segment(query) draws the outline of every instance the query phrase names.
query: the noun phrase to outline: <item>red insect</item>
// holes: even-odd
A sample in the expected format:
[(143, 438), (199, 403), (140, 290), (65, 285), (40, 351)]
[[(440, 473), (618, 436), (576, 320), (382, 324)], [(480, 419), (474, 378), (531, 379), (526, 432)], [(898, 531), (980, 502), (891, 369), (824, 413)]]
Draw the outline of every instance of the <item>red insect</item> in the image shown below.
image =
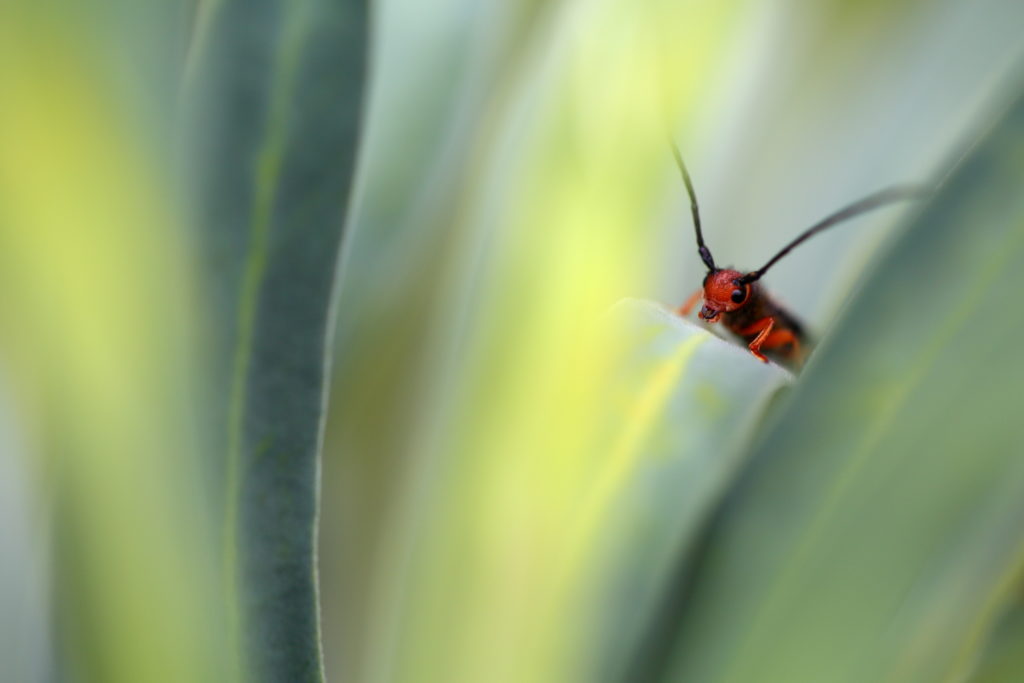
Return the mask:
[(700, 257), (708, 269), (701, 287), (679, 309), (679, 315), (686, 316), (703, 296), (703, 304), (698, 317), (710, 323), (721, 321), (734, 334), (744, 340), (753, 355), (766, 363), (769, 358), (796, 371), (802, 366), (810, 341), (800, 322), (770, 297), (758, 282), (766, 271), (795, 247), (817, 233), (840, 222), (884, 205), (898, 201), (924, 198), (931, 193), (928, 189), (916, 186), (899, 186), (889, 188), (868, 196), (822, 219), (797, 237), (759, 269), (745, 273), (734, 269), (717, 267), (703, 238), (697, 201), (693, 185), (678, 148), (673, 143), (673, 152), (691, 200), (691, 208)]

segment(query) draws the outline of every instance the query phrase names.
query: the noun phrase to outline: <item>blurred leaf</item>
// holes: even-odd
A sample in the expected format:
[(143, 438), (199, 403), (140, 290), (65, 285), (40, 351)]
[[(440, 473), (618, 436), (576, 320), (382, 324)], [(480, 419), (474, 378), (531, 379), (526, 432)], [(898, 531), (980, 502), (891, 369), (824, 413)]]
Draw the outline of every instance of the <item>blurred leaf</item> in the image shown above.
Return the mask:
[[(701, 65), (713, 71), (724, 98), (704, 97), (698, 126), (680, 124), (678, 139), (696, 183), (708, 242), (717, 260), (743, 269), (758, 267), (801, 230), (841, 206), (890, 184), (924, 181), (955, 152), (966, 132), (989, 117), (991, 101), (999, 95), (1020, 54), (1019, 26), (1024, 22), (1024, 4), (1013, 0), (979, 0), (971, 4), (910, 1), (784, 0), (773, 4), (752, 3), (743, 14), (748, 37), (730, 53), (730, 59)], [(902, 221), (905, 207), (890, 207), (803, 244), (797, 253), (775, 265), (764, 283), (799, 315), (816, 337), (829, 326), (892, 229)], [(687, 225), (689, 209), (684, 196), (679, 196), (668, 232), (656, 245), (669, 285), (645, 296), (669, 301), (692, 288), (704, 274)]]
[(52, 577), (50, 544), (52, 535), (46, 527), (41, 502), (33, 497), (37, 490), (33, 485), (26, 445), (22, 441), (21, 429), (14, 419), (17, 414), (8, 394), (10, 387), (4, 381), (0, 393), (0, 559), (0, 660), (3, 664), (4, 680), (33, 682), (53, 679), (53, 651), (50, 637), (53, 630), (49, 583)]
[(969, 671), (1024, 565), (1024, 460), (1024, 440), (1018, 409), (1024, 374), (1019, 345), (1024, 332), (1024, 311), (1015, 300), (1024, 252), (1024, 197), (1019, 188), (1024, 165), (1024, 101), (1018, 101), (957, 168), (953, 176), (880, 260), (866, 286), (812, 358), (784, 414), (757, 447), (756, 456), (712, 526), (689, 596), (678, 615), (679, 631), (669, 669), (673, 681), (929, 682), (961, 680)]
[(579, 577), (593, 575), (583, 602), (590, 613), (585, 623), (594, 624), (592, 639), (583, 649), (590, 669), (581, 680), (615, 680), (648, 655), (642, 647), (651, 634), (661, 629), (666, 615), (661, 602), (679, 565), (685, 565), (707, 517), (742, 464), (745, 444), (775, 392), (793, 377), (784, 369), (757, 361), (743, 347), (730, 343), (654, 304), (626, 300), (613, 309), (613, 321), (625, 338), (626, 350), (617, 369), (608, 375), (606, 388), (617, 404), (600, 440), (607, 445), (607, 454), (594, 460), (600, 466), (587, 499), (576, 516), (580, 520), (570, 548), (566, 551), (567, 573)]
[(969, 683), (1017, 683), (1024, 675), (1024, 605), (1019, 594), (1016, 600), (1006, 609), (989, 638), (981, 657), (969, 679)]
[[(46, 679), (120, 683), (222, 680), (222, 618), (208, 607), (215, 596), (215, 572), (196, 483), (198, 458), (185, 405), (193, 390), (187, 314), (191, 279), (177, 219), (165, 196), (166, 177), (147, 155), (147, 130), (132, 102), (124, 101), (96, 44), (114, 38), (88, 16), (91, 5), (27, 3), (0, 3), (0, 286), (0, 346), (6, 387), (18, 402), (13, 416), (23, 426), (35, 504), (53, 506), (44, 519), (53, 521), (53, 569), (40, 557), (41, 580), (54, 583), (45, 601), (53, 606), (57, 653), (48, 653)], [(27, 639), (40, 631), (26, 617), (14, 626)], [(3, 661), (0, 678), (18, 677), (18, 663)], [(146, 52), (139, 36), (118, 37), (122, 43)], [(21, 641), (25, 655), (50, 643)], [(0, 620), (19, 618), (19, 611), (3, 608)]]
[[(351, 406), (337, 430), (349, 456), (366, 464), (348, 469), (385, 474), (387, 484), (350, 518), (382, 520), (349, 551), (369, 578), (363, 662), (352, 678), (358, 681), (432, 680), (510, 682), (572, 679), (583, 654), (580, 590), (587, 578), (571, 579), (550, 558), (576, 543), (574, 521), (592, 491), (607, 454), (603, 430), (619, 419), (604, 387), (618, 351), (601, 328), (609, 307), (652, 275), (645, 247), (665, 195), (672, 160), (665, 147), (664, 119), (682, 120), (715, 77), (700, 65), (729, 52), (741, 38), (731, 30), (743, 3), (630, 3), (615, 1), (581, 8), (570, 2), (537, 27), (523, 57), (475, 120), (460, 124), (472, 150), (452, 197), (429, 195), (451, 213), (442, 228), (407, 204), (403, 238), (389, 243), (413, 268), (378, 268), (373, 280), (355, 280), (347, 292), (358, 304), (357, 331), (344, 346), (346, 357), (337, 405)], [(363, 225), (366, 242), (393, 234), (393, 225)], [(361, 249), (357, 239), (349, 258), (354, 261), (380, 252)], [(374, 194), (388, 196), (387, 177)]]
[[(757, 265), (806, 223), (883, 183), (917, 179), (948, 147), (983, 98), (1006, 53), (1017, 50), (1015, 11), (1005, 0), (983, 0), (984, 9), (917, 3), (697, 2), (557, 2), (532, 15), (533, 2), (395, 0), (378, 4), (372, 115), (355, 230), (348, 246), (331, 431), (339, 457), (327, 459), (329, 470), (324, 566), (345, 578), (325, 598), (341, 625), (326, 633), (351, 681), (567, 679), (575, 659), (607, 654), (577, 651), (567, 640), (590, 628), (591, 605), (572, 602), (551, 572), (550, 556), (570, 543), (571, 520), (602, 470), (607, 444), (590, 440), (620, 417), (603, 411), (609, 370), (588, 325), (624, 294), (674, 299), (700, 281), (683, 190), (664, 146), (665, 117), (694, 166), (713, 246), (723, 260)], [(859, 248), (852, 258), (794, 260), (773, 273), (772, 286), (784, 284), (786, 269), (816, 286), (779, 287), (816, 330), (814, 310), (833, 306), (876, 245), (879, 229), (836, 233), (807, 250)], [(667, 196), (675, 197), (679, 212), (662, 211)], [(893, 221), (889, 213), (873, 219), (878, 229)], [(616, 647), (608, 646), (608, 660), (622, 659)], [(596, 562), (585, 570), (607, 574)]]
[(325, 361), (334, 275), (354, 164), (363, 96), (367, 23), (365, 1), (246, 2), (226, 0), (201, 3), (186, 76), (192, 153), (187, 169), (203, 243), (216, 337), (211, 368), (212, 422), (223, 436), (216, 451), (224, 454), (224, 571), (229, 604), (229, 635), (242, 654), (239, 675), (271, 681), (321, 680), (315, 552)]

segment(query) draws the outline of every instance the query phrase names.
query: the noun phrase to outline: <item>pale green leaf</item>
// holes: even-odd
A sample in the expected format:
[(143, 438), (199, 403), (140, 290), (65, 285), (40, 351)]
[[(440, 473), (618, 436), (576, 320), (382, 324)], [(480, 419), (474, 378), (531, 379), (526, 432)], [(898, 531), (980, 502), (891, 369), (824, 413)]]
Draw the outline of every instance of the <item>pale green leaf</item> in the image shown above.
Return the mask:
[(877, 264), (865, 286), (811, 360), (781, 418), (755, 448), (756, 456), (711, 527), (692, 587), (676, 618), (679, 628), (670, 665), (671, 680), (708, 682), (775, 681), (931, 683), (962, 680), (976, 660), (1024, 565), (1024, 435), (1018, 418), (1024, 366), (1020, 361), (1020, 340), (1024, 334), (1024, 310), (1018, 302), (1020, 264), (1024, 261), (1024, 194), (1019, 190), (1024, 161), (1024, 102), (1018, 102), (983, 138)]
[(595, 625), (592, 643), (585, 648), (591, 669), (586, 680), (606, 679), (629, 673), (645, 659), (647, 643), (666, 618), (662, 598), (671, 591), (678, 570), (686, 566), (711, 508), (718, 502), (745, 458), (743, 446), (762, 418), (772, 396), (793, 378), (782, 367), (757, 361), (744, 347), (724, 340), (654, 303), (626, 300), (615, 307), (611, 315), (628, 342), (621, 363), (607, 384), (621, 409), (603, 431), (609, 451), (589, 499), (589, 508), (580, 516), (590, 524), (577, 539), (583, 556), (577, 558), (576, 575), (593, 577), (586, 603), (593, 612), (587, 622)]

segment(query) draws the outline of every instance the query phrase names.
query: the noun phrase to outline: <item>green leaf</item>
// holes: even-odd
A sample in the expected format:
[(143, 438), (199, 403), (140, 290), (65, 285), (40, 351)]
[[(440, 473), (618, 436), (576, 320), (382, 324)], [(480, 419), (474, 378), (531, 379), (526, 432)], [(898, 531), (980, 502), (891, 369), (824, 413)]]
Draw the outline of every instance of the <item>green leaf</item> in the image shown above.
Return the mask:
[(1024, 309), (1019, 305), (1019, 264), (1024, 262), (1024, 194), (1019, 189), (1024, 163), (1024, 101), (1018, 101), (956, 168), (952, 176), (881, 258), (863, 289), (812, 358), (783, 415), (756, 447), (756, 456), (712, 525), (690, 590), (677, 619), (678, 632), (669, 669), (671, 681), (929, 682), (962, 680), (969, 671), (1024, 566), (1024, 435), (1019, 422), (1020, 389), (1024, 384), (1019, 342), (1024, 335)]
[(315, 553), (320, 444), (332, 290), (355, 156), (363, 97), (367, 26), (366, 3), (359, 1), (245, 2), (226, 0), (201, 4), (186, 74), (191, 151), (189, 177), (208, 274), (208, 287), (217, 338), (212, 340), (213, 429), (222, 435), (216, 449), (223, 454), (223, 531), (225, 588), (229, 603), (229, 633), (242, 660), (237, 675), (275, 681), (321, 680)]
[(1009, 606), (998, 622), (974, 671), (968, 680), (972, 683), (1012, 683), (1019, 681), (1024, 670), (1024, 606), (1019, 595), (1017, 601)]
[[(24, 544), (2, 543), (0, 576), (7, 588), (0, 600), (0, 679), (166, 683), (223, 681), (222, 612), (213, 608), (216, 576), (196, 474), (200, 461), (183, 397), (195, 395), (189, 342), (191, 284), (178, 217), (165, 196), (167, 163), (153, 154), (148, 102), (125, 98), (124, 71), (162, 93), (157, 45), (173, 39), (175, 27), (155, 21), (140, 7), (136, 32), (99, 19), (104, 3), (3, 3), (0, 20), (0, 286), (8, 295), (0, 303), (0, 392), (10, 403), (2, 406), (6, 480), (20, 495), (1, 494), (8, 505), (24, 504), (9, 525), (29, 532)], [(125, 60), (112, 68), (110, 49)], [(148, 30), (159, 23), (160, 37)]]
[(610, 422), (604, 440), (610, 450), (580, 518), (590, 524), (575, 537), (584, 553), (573, 568), (577, 576), (593, 575), (584, 604), (597, 613), (588, 622), (596, 625), (591, 644), (583, 649), (590, 661), (584, 680), (612, 680), (633, 670), (647, 655), (645, 645), (667, 617), (659, 605), (679, 567), (686, 566), (707, 517), (746, 458), (743, 447), (773, 397), (793, 376), (779, 366), (758, 361), (743, 347), (720, 338), (656, 304), (626, 300), (613, 309), (614, 324), (624, 332), (627, 350), (606, 388), (618, 398), (617, 420)]

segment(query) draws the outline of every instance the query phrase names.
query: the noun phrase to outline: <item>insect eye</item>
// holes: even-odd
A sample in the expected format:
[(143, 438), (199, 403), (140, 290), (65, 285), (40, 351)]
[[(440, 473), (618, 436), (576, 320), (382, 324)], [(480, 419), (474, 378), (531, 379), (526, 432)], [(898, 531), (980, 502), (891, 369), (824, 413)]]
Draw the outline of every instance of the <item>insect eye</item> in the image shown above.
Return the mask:
[(743, 302), (746, 297), (746, 291), (743, 289), (734, 289), (731, 294), (731, 299), (733, 302), (738, 304)]

